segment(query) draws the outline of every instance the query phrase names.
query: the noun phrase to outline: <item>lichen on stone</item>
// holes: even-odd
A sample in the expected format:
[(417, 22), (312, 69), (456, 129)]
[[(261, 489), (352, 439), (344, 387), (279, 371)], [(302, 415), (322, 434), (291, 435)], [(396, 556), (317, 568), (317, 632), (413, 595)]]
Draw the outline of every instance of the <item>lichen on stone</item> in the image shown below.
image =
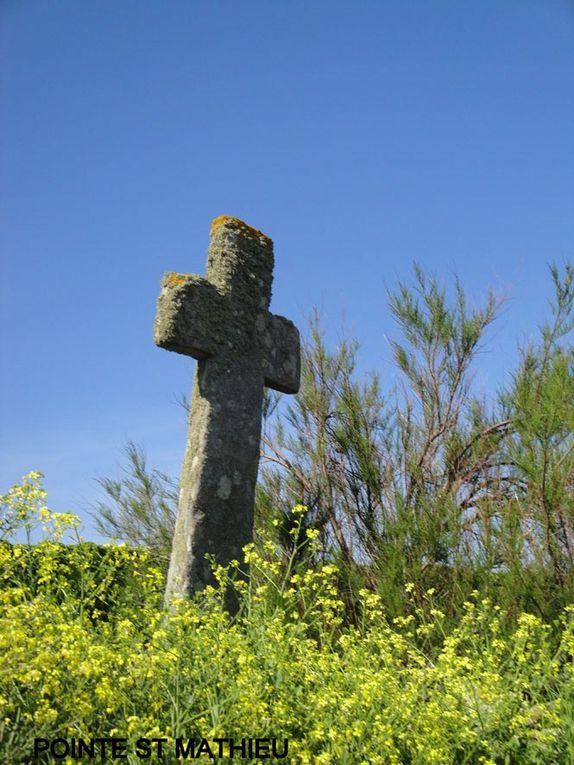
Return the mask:
[(181, 286), (185, 284), (189, 281), (190, 277), (189, 275), (182, 274), (174, 272), (168, 272), (166, 275), (167, 282), (170, 287), (176, 287)]
[(212, 236), (221, 225), (228, 224), (240, 229), (245, 233), (254, 236), (259, 237), (271, 242), (271, 238), (256, 228), (250, 226), (243, 221), (235, 217), (226, 215), (222, 215), (213, 219), (211, 226), (211, 234)]

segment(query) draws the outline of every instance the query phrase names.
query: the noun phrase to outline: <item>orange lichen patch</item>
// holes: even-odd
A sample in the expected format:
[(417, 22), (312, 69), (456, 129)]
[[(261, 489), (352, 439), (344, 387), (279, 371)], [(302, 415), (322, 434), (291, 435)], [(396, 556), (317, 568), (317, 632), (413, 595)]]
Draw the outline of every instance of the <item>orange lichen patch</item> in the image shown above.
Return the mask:
[(174, 272), (169, 272), (166, 276), (169, 287), (175, 287), (180, 286), (184, 284), (188, 281), (189, 277), (187, 275), (181, 274)]
[(250, 226), (236, 217), (221, 215), (212, 220), (211, 227), (211, 235), (213, 235), (218, 227), (226, 223), (241, 229), (253, 236), (261, 237), (267, 240), (271, 241), (270, 237), (269, 237), (259, 230)]

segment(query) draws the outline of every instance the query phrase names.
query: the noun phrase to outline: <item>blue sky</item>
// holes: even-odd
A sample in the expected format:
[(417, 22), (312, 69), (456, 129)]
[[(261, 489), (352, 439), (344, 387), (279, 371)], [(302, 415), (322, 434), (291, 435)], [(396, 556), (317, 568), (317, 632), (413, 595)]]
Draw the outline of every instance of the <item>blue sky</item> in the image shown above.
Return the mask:
[(490, 286), (508, 301), (491, 334), (477, 370), (477, 383), (488, 391), (503, 383), (517, 361), (516, 341), (526, 342), (547, 314), (548, 262), (574, 259), (574, 6), (570, 0), (376, 0), (303, 2), (299, 0), (1, 0), (0, 9), (0, 239), (1, 252), (0, 337), (3, 372), (0, 379), (0, 493), (31, 469), (44, 471), (53, 510), (74, 510), (84, 517), (99, 492), (94, 477), (119, 475), (128, 438), (145, 447), (151, 465), (177, 475), (183, 454), (186, 417), (175, 399), (191, 387), (193, 361), (155, 348), (151, 337), (160, 277), (165, 270), (203, 273), (210, 220), (221, 213), (238, 216), (274, 238), (276, 259), (273, 310), (293, 319), (304, 330), (309, 311), (317, 305), (333, 343), (342, 325), (361, 341), (360, 369), (378, 368), (385, 380), (393, 375), (388, 338), (398, 336), (386, 306), (386, 291), (410, 276), (413, 259), (445, 284), (457, 273), (471, 298), (479, 305)]

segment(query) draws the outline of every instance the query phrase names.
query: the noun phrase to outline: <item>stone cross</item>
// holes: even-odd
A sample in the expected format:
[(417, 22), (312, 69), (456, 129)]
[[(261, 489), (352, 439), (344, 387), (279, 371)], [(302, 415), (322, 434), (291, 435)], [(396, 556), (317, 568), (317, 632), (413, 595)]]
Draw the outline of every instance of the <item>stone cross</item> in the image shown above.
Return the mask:
[(253, 538), (253, 507), (260, 448), (263, 390), (264, 385), (286, 393), (298, 392), (300, 373), (300, 344), (298, 331), (290, 320), (269, 312), (273, 265), (273, 244), (270, 238), (236, 218), (221, 216), (212, 221), (205, 277), (170, 272), (163, 276), (155, 324), (155, 342), (162, 348), (191, 356), (198, 360), (193, 389), (187, 443), (180, 484), (179, 508), (174, 535), (166, 592), (166, 603), (176, 596), (192, 596), (214, 580), (206, 554), (212, 555), (217, 563), (224, 565), (234, 559), (242, 561), (242, 549)]

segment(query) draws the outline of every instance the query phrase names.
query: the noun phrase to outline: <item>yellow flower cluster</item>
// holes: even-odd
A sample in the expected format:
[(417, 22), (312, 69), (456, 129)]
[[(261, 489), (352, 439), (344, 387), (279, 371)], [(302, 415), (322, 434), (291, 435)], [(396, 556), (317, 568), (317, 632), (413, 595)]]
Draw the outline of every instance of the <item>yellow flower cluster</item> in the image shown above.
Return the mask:
[[(444, 634), (444, 615), (435, 607), (425, 614), (413, 604), (412, 612), (393, 621), (387, 618), (379, 596), (367, 590), (361, 591), (359, 615), (354, 625), (344, 624), (335, 566), (329, 563), (311, 571), (274, 557), (274, 545), (250, 546), (244, 555), (252, 570), (250, 580), (236, 583), (243, 604), (239, 616), (231, 622), (223, 607), (223, 588), (209, 588), (197, 602), (180, 602), (169, 613), (160, 608), (163, 577), (146, 552), (125, 547), (65, 546), (51, 538), (33, 547), (0, 544), (0, 762), (29, 761), (32, 738), (125, 737), (129, 742), (127, 763), (141, 762), (134, 752), (134, 742), (140, 737), (174, 739), (267, 738), (289, 739), (289, 764), (374, 765), (473, 763), (566, 763), (574, 748), (574, 607), (564, 613), (559, 644), (554, 642), (548, 627), (532, 615), (521, 615), (513, 631), (503, 633), (500, 613), (489, 601), (469, 602), (458, 626)], [(14, 491), (10, 503), (27, 520), (33, 512), (24, 502), (45, 504), (38, 478), (29, 478), (26, 501)], [(221, 583), (227, 586), (239, 564), (217, 571)], [(440, 638), (437, 651), (424, 648)], [(294, 514), (303, 524), (305, 508)], [(310, 534), (304, 544), (318, 543)]]

